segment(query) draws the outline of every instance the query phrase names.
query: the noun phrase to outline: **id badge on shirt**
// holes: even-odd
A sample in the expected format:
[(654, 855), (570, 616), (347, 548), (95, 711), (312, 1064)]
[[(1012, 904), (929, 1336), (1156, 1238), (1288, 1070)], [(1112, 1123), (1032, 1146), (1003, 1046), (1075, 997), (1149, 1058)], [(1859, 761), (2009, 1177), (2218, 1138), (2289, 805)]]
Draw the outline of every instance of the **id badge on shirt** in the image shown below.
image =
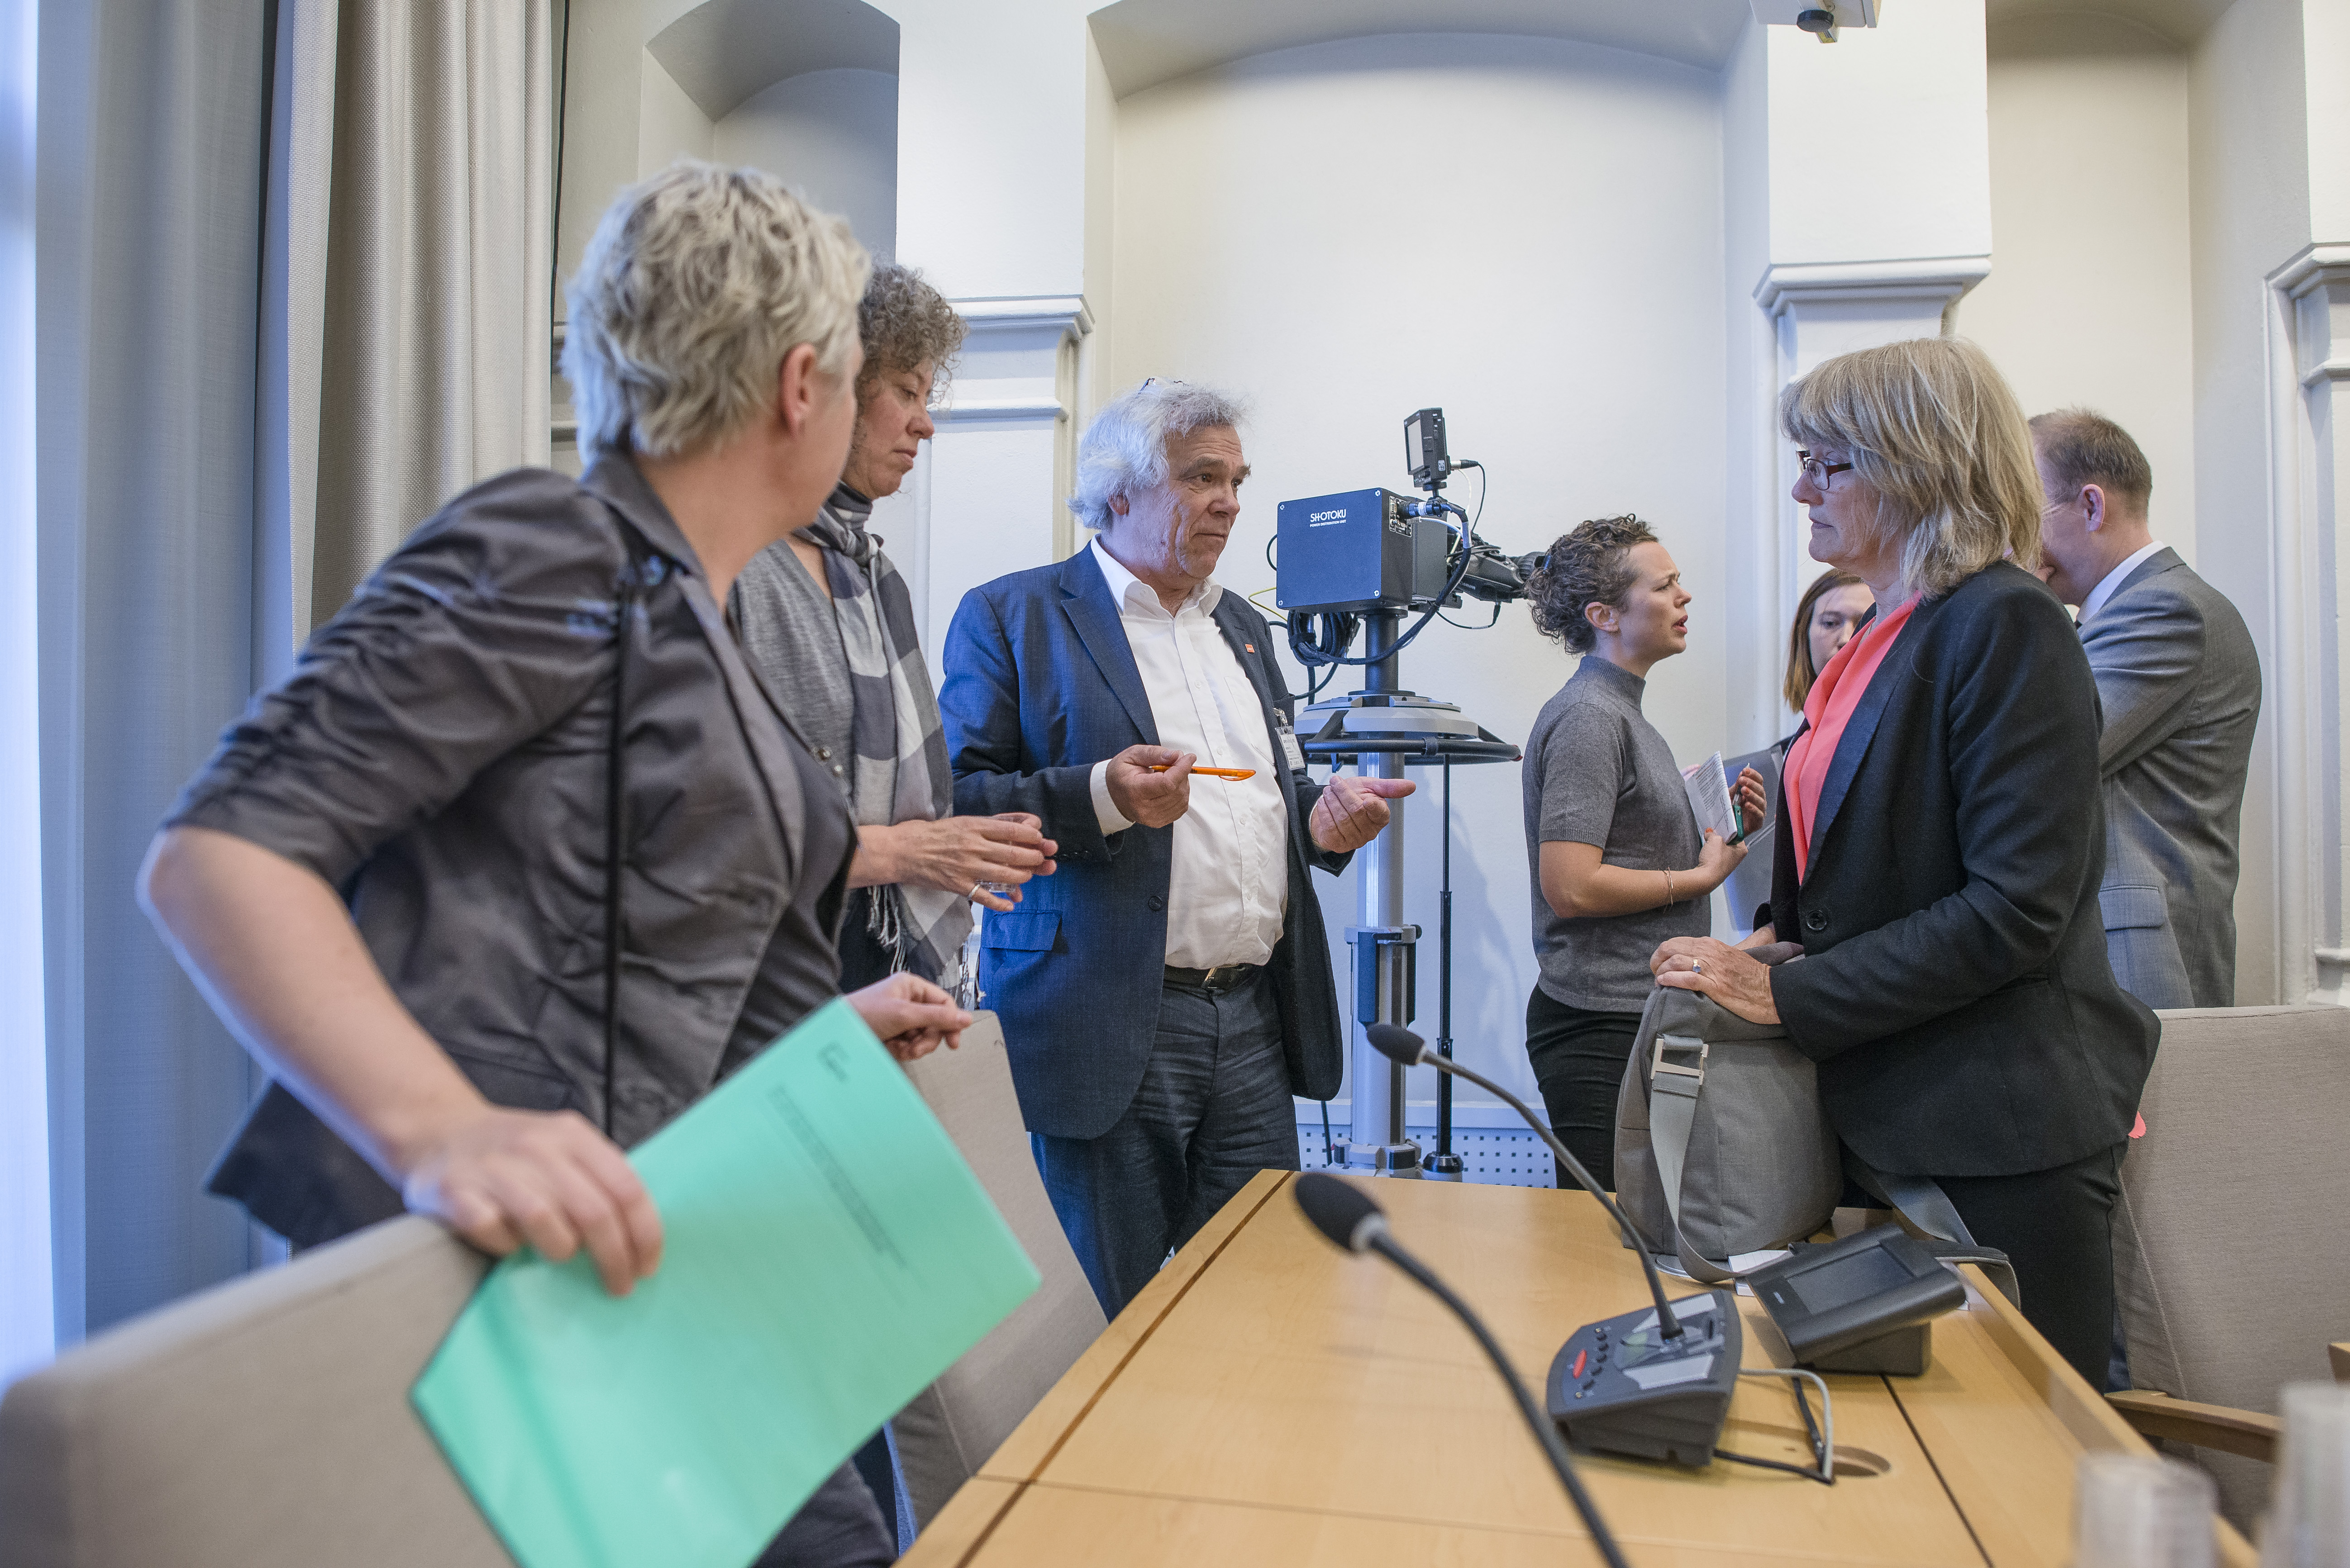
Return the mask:
[(1274, 732), (1283, 752), (1287, 767), (1294, 772), (1304, 772), (1309, 764), (1289, 721), (1276, 713), (1274, 717)]

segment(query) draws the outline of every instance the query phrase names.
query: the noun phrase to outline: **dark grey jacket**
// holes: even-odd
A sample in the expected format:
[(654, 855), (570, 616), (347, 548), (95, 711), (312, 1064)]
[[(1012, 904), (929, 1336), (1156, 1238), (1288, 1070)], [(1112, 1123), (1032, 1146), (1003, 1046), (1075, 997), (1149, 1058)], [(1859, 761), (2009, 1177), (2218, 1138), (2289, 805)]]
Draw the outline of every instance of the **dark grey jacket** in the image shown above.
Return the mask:
[[(966, 594), (947, 633), (941, 699), (960, 814), (1034, 813), (1058, 846), (1056, 875), (1029, 883), (1015, 912), (985, 917), (979, 980), (1003, 1023), (1024, 1122), (1037, 1135), (1085, 1138), (1106, 1133), (1131, 1103), (1149, 1059), (1160, 1004), (1173, 828), (1135, 826), (1106, 837), (1095, 815), (1089, 782), (1093, 763), (1139, 743), (1158, 744), (1158, 729), (1107, 582), (1087, 550), (1059, 563), (1003, 576)], [(1282, 1017), (1287, 1073), (1294, 1094), (1324, 1100), (1336, 1092), (1343, 1070), (1343, 1028), (1311, 867), (1339, 873), (1352, 857), (1315, 845), (1306, 826), (1323, 787), (1285, 767), (1277, 770), (1289, 813), (1288, 888), (1284, 933), (1267, 964)], [(1288, 723), (1291, 701), (1274, 664), (1267, 621), (1239, 595), (1223, 592), (1211, 615), (1260, 697), (1274, 755), (1283, 753), (1271, 732), (1276, 713)]]
[[(577, 1109), (627, 1146), (643, 1139), (837, 990), (834, 935), (854, 840), (842, 792), (804, 749), (739, 653), (690, 545), (629, 457), (606, 453), (581, 481), (541, 470), (507, 472), (460, 496), (412, 535), (313, 638), (286, 681), (257, 698), (175, 805), (170, 823), (229, 831), (308, 867), (344, 892), (362, 936), (400, 1001), (490, 1100), (508, 1106)], [(282, 1087), (272, 1086), (216, 1169), (212, 1186), (297, 1243), (319, 1241), (399, 1210), (399, 1196)], [(638, 582), (625, 683), (626, 845), (619, 1042), (608, 1120), (603, 1090), (606, 842), (616, 590), (630, 573)]]
[(2080, 629), (2104, 711), (2098, 757), (2107, 826), (2108, 857), (2101, 898), (2109, 957), (2123, 986), (2153, 1007), (2223, 1007), (2234, 1004), (2236, 934), (2232, 908), (2239, 870), (2239, 828), (2262, 688), (2256, 649), (2242, 618), (2230, 602), (2166, 547), (2141, 563)]
[(2120, 1144), (2130, 1130), (2160, 1032), (2150, 1011), (2119, 989), (2107, 964), (2098, 905), (2106, 842), (2097, 784), (2098, 695), (2070, 619), (2045, 587), (2012, 563), (1997, 563), (1918, 607), (1870, 681), (1839, 741), (1815, 815), (1805, 877), (1798, 884), (1789, 814), (1779, 810), (1773, 919), (1778, 937), (1804, 942), (1807, 956), (1773, 971), (1773, 998), (1794, 1044), (1816, 1062), (1822, 1104), (1840, 1138), (1879, 1171), (1933, 1176), (1998, 1176), (2045, 1170)]

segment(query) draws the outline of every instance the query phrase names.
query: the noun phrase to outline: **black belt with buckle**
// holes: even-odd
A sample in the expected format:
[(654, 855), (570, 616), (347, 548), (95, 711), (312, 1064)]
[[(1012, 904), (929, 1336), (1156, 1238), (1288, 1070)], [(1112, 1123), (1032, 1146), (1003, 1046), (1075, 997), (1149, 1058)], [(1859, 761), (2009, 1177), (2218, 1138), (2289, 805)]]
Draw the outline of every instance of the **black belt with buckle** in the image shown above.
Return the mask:
[(1164, 969), (1164, 983), (1208, 991), (1212, 993), (1231, 992), (1251, 982), (1263, 971), (1263, 966), (1255, 964), (1225, 964), (1204, 969), (1185, 968), (1168, 964)]

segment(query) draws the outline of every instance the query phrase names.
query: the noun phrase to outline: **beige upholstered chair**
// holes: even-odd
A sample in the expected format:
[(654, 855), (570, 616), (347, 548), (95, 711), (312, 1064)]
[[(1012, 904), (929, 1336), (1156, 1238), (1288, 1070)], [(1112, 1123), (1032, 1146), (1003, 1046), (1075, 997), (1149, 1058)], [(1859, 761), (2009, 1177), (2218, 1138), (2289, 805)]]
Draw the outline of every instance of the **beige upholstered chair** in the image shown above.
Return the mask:
[(957, 1052), (939, 1051), (912, 1064), (909, 1073), (1044, 1277), (1041, 1289), (903, 1411), (894, 1424), (899, 1456), (918, 1527), (926, 1524), (1104, 1329), (1106, 1319), (1045, 1195), (1017, 1103), (1001, 1028), (993, 1012), (981, 1012)]
[(408, 1403), (407, 1392), (483, 1274), (484, 1258), (426, 1220), (404, 1217), (157, 1312), (99, 1337), (11, 1387), (0, 1407), (0, 1566), (15, 1568), (312, 1568), (433, 1564), (454, 1568), (502, 1568), (510, 1562)]
[[(0, 1568), (503, 1568), (510, 1562), (411, 1409), (407, 1393), (484, 1272), (484, 1259), (428, 1220), (405, 1217), (166, 1308), (97, 1338), (13, 1386), (0, 1403)], [(925, 1094), (1045, 1276), (1043, 1289), (944, 1376), (899, 1422), (917, 1518), (927, 1520), (1102, 1329), (1103, 1317), (1055, 1220), (1032, 1162), (993, 1015), (983, 1013), (960, 1053), (940, 1053), (915, 1070)]]
[(2244, 1528), (2266, 1507), (2271, 1470), (2258, 1460), (2271, 1445), (2281, 1386), (2329, 1376), (2327, 1346), (2350, 1326), (2350, 1142), (2342, 1133), (2350, 1110), (2350, 1008), (2279, 1007), (2165, 1012), (2162, 1040), (2142, 1104), (2147, 1129), (2123, 1161), (2123, 1200), (2116, 1214), (2116, 1264), (2135, 1397), (2116, 1396), (2116, 1404), (2148, 1435), (2194, 1443), (2189, 1455), (2219, 1479), (2222, 1513)]

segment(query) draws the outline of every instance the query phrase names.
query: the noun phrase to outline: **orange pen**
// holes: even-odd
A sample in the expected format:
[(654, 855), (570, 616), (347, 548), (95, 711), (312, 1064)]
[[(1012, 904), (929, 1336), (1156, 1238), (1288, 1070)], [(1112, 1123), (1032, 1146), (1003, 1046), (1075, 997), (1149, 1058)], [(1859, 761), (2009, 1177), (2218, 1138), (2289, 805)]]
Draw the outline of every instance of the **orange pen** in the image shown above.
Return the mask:
[[(1209, 776), (1233, 782), (1243, 781), (1254, 776), (1254, 769), (1233, 769), (1194, 765), (1190, 771), (1192, 774)], [(1151, 765), (1147, 771), (1160, 773), (1168, 771), (1168, 764)]]

